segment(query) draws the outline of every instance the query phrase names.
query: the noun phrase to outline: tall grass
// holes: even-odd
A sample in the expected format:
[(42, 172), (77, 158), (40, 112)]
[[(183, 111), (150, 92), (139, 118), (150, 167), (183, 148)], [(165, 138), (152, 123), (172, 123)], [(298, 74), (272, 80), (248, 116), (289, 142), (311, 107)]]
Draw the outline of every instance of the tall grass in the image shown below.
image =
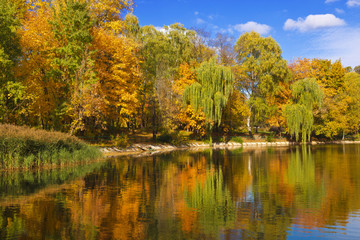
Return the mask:
[(23, 127), (6, 124), (0, 124), (0, 169), (29, 168), (56, 165), (63, 165), (76, 162), (95, 159), (101, 156), (100, 152), (97, 148), (90, 146), (77, 138), (64, 133), (33, 129), (28, 127)]

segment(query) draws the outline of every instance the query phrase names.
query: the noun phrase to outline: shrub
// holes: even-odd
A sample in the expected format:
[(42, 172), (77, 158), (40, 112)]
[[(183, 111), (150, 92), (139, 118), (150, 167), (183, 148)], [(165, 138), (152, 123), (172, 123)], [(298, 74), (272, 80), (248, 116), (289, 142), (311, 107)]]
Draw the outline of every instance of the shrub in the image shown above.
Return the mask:
[(172, 133), (166, 132), (163, 133), (157, 137), (157, 141), (160, 143), (165, 143), (169, 144), (178, 145), (186, 143), (188, 141), (186, 136), (180, 133), (180, 132), (174, 131), (176, 132), (170, 132)]
[(161, 143), (168, 143), (168, 144), (172, 143), (173, 139), (173, 135), (167, 132), (166, 132), (164, 133), (163, 133), (157, 137), (157, 141)]
[(243, 144), (243, 139), (239, 136), (235, 137), (234, 137), (230, 140), (237, 143)]
[(269, 142), (274, 142), (274, 133), (271, 133), (266, 136), (266, 141)]
[(122, 134), (118, 134), (115, 138), (112, 139), (112, 143), (116, 146), (118, 146), (124, 148), (129, 147), (130, 145), (129, 139), (127, 135), (123, 133), (120, 133)]

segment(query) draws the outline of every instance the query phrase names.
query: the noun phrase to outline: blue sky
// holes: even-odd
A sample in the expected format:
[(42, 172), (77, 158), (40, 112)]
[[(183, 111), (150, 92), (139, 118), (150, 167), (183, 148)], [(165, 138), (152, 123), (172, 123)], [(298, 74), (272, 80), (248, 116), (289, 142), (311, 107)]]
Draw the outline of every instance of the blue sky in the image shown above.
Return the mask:
[(138, 17), (141, 26), (150, 25), (161, 27), (175, 23), (182, 23), (186, 28), (201, 27), (213, 33), (221, 32), (229, 34), (236, 39), (245, 31), (255, 30), (264, 36), (271, 35), (280, 45), (283, 51), (283, 57), (290, 62), (299, 57), (314, 58), (324, 58), (334, 60), (341, 59), (344, 66), (355, 66), (360, 65), (360, 0), (288, 0), (284, 1), (258, 0), (217, 0), (135, 0), (134, 14)]

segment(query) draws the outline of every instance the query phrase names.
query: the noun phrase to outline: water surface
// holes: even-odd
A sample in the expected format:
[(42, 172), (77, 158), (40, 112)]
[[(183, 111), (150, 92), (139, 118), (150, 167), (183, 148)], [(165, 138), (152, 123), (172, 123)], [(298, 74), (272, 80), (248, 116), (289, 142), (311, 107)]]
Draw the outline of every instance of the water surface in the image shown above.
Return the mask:
[(360, 239), (360, 145), (323, 145), (310, 147), (280, 147), (230, 150), (180, 151), (161, 155), (141, 157), (122, 157), (75, 168), (26, 173), (0, 173), (0, 239), (301, 239), (305, 238), (334, 239)]

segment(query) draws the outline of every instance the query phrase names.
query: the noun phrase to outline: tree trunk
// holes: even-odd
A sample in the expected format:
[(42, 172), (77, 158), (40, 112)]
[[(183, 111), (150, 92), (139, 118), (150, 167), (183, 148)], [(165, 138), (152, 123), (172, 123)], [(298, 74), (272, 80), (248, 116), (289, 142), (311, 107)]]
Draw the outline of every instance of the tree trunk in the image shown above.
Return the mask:
[(153, 119), (152, 123), (153, 137), (153, 142), (156, 143), (156, 131), (157, 133), (156, 128), (156, 113), (155, 104), (155, 100), (152, 100), (153, 106)]
[(254, 138), (253, 137), (251, 126), (251, 121), (250, 123), (251, 116), (248, 116), (247, 121), (247, 125), (250, 138)]
[(252, 106), (250, 106), (249, 109), (250, 114), (247, 119), (247, 124), (249, 136), (251, 138), (253, 138), (252, 130), (251, 125), (251, 116)]

